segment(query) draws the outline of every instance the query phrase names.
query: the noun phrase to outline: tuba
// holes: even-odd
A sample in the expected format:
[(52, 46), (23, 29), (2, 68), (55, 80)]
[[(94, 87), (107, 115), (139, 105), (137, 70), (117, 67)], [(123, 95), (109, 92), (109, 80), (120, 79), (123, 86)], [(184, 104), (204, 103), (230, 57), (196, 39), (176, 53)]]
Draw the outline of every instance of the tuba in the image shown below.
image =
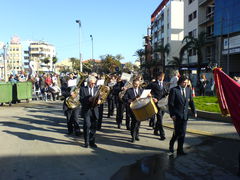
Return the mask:
[(80, 91), (80, 87), (83, 81), (86, 81), (84, 80), (88, 77), (86, 76), (82, 73), (80, 71), (80, 78), (78, 78), (78, 81), (76, 87), (73, 87), (75, 88), (71, 90), (71, 94), (73, 91), (73, 95), (66, 98), (65, 102), (67, 106), (69, 109), (73, 109), (79, 106), (80, 106), (79, 95)]

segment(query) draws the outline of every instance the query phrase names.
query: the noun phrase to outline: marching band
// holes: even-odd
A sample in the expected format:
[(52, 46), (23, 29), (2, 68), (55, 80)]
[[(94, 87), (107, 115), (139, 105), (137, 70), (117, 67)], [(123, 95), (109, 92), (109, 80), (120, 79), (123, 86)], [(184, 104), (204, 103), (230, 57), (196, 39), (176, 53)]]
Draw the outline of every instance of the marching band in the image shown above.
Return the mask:
[[(120, 129), (123, 123), (124, 112), (126, 112), (126, 129), (130, 131), (131, 138), (131, 142), (139, 141), (139, 129), (142, 120), (154, 120), (156, 115), (157, 122), (154, 125), (154, 134), (159, 135), (161, 140), (165, 140), (165, 136), (162, 123), (164, 112), (161, 107), (157, 107), (159, 101), (168, 95), (169, 91), (169, 84), (164, 81), (164, 73), (158, 74), (156, 81), (149, 83), (144, 82), (141, 75), (134, 75), (126, 73), (119, 75), (114, 74), (106, 75), (101, 77), (95, 73), (88, 74), (90, 75), (81, 74), (79, 78), (75, 81), (75, 86), (71, 86), (67, 88), (65, 93), (63, 93), (64, 97), (64, 101), (63, 106), (67, 121), (68, 133), (72, 134), (74, 131), (76, 135), (82, 134), (79, 123), (80, 123), (78, 115), (80, 115), (83, 119), (83, 133), (85, 142), (84, 147), (88, 148), (89, 146), (93, 148), (97, 147), (96, 140), (96, 131), (101, 130), (103, 114), (104, 104), (108, 103), (107, 110), (108, 108), (107, 117), (109, 118), (114, 116), (114, 111), (116, 107), (116, 112), (115, 116), (116, 120), (116, 127)], [(73, 79), (71, 76), (69, 84), (73, 85)], [(144, 98), (142, 95), (147, 93)]]

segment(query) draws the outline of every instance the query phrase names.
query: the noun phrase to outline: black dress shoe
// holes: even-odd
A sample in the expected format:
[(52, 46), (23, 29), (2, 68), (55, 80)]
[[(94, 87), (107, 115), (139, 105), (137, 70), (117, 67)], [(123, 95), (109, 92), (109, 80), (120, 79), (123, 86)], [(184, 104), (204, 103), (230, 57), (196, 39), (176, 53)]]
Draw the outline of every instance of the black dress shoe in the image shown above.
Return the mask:
[(179, 152), (178, 150), (177, 155), (179, 156), (186, 155), (188, 154), (182, 151)]
[(160, 139), (161, 141), (162, 139), (162, 141), (166, 139), (165, 136), (161, 136)]
[(87, 143), (86, 142), (83, 146), (83, 147), (88, 148), (89, 144)]
[(132, 137), (131, 142), (134, 143), (135, 141), (134, 137), (133, 139)]
[(119, 123), (117, 127), (119, 129), (121, 129), (121, 125)]
[(91, 143), (90, 146), (92, 148), (97, 148), (97, 145), (95, 143)]
[(81, 136), (83, 133), (80, 131), (76, 131), (75, 134), (77, 136)]
[(159, 135), (158, 132), (158, 131), (154, 130), (154, 135), (158, 135), (157, 136)]
[(169, 147), (169, 152), (174, 153), (174, 151), (173, 147)]
[(136, 137), (135, 140), (138, 141), (140, 140), (139, 137)]

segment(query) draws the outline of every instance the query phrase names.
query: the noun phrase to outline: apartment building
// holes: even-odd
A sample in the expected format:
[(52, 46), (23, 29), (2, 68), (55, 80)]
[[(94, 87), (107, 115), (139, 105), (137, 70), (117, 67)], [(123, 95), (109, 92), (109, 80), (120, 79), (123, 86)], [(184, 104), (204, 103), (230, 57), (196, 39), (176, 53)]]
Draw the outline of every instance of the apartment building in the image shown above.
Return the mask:
[(20, 38), (16, 36), (15, 36), (13, 37), (12, 37), (8, 47), (7, 50), (7, 71), (8, 75), (11, 74), (15, 74), (19, 73), (23, 70), (22, 61), (22, 46), (20, 40)]
[[(31, 42), (29, 46), (28, 53), (29, 57), (29, 60), (35, 62), (33, 63), (34, 65), (33, 70), (39, 72), (44, 72), (53, 71), (53, 65), (52, 60), (56, 55), (55, 47), (52, 45), (45, 42), (39, 41), (35, 41), (37, 42)], [(44, 59), (46, 59), (46, 57), (49, 61), (49, 63), (44, 63)]]
[[(158, 62), (154, 72), (155, 73), (162, 71), (170, 69), (172, 67), (168, 64), (173, 58), (174, 57), (179, 57), (179, 52), (181, 48), (184, 35), (184, 4), (183, 0), (163, 0), (161, 3), (153, 13), (151, 17), (151, 41), (153, 53), (152, 56), (152, 60)], [(160, 44), (161, 45), (165, 48), (168, 43), (169, 47), (169, 54), (165, 53), (165, 59), (164, 59), (162, 54), (156, 51), (156, 50)]]
[(208, 64), (215, 63), (216, 61), (216, 39), (214, 35), (214, 24), (215, 0), (199, 0), (199, 10), (198, 14), (199, 28), (199, 33), (201, 32), (205, 32), (205, 36), (206, 38), (204, 47), (202, 47), (202, 55), (203, 59), (202, 60), (202, 64), (203, 66), (207, 66)]

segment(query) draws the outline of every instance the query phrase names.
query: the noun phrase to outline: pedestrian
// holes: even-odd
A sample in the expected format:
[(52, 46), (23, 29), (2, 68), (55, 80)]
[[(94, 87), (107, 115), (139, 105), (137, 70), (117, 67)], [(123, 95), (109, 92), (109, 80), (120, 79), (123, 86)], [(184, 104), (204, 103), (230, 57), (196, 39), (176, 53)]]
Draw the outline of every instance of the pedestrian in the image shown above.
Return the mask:
[(206, 84), (207, 86), (208, 81), (205, 74), (203, 74), (200, 76), (199, 83), (199, 92), (200, 96), (205, 96)]
[(170, 83), (170, 85), (169, 89), (170, 89), (177, 86), (178, 84), (177, 85), (180, 75), (178, 70), (177, 69), (174, 73), (174, 75), (171, 79), (169, 83)]
[(174, 144), (177, 139), (178, 141), (177, 155), (183, 155), (187, 154), (183, 151), (183, 146), (185, 137), (188, 118), (188, 107), (189, 105), (191, 109), (194, 116), (195, 117), (196, 117), (196, 113), (192, 95), (192, 90), (188, 87), (187, 86), (189, 79), (185, 76), (181, 76), (179, 79), (177, 87), (171, 89), (170, 92), (168, 100), (168, 104), (170, 116), (172, 118), (174, 125), (174, 131), (171, 139), (169, 145), (169, 151), (173, 153), (174, 151)]

